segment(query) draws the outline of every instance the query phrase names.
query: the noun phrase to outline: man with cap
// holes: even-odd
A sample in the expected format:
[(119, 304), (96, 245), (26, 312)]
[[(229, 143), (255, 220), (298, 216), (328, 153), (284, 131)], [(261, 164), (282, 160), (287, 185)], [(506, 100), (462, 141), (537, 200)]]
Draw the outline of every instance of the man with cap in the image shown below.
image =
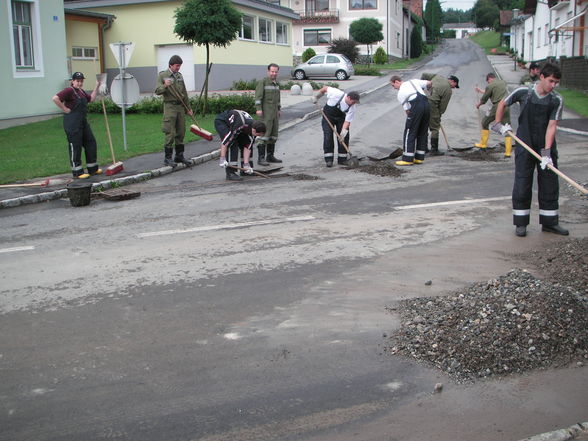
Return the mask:
[(401, 160), (395, 162), (396, 165), (403, 166), (409, 166), (415, 164), (423, 164), (425, 157), (425, 152), (427, 145), (428, 129), (430, 113), (430, 108), (427, 96), (424, 90), (431, 87), (431, 81), (414, 79), (407, 81), (403, 81), (401, 77), (395, 75), (390, 78), (390, 83), (394, 89), (398, 90), (397, 98), (405, 111), (407, 116), (403, 137), (403, 155)]
[(430, 95), (428, 96), (430, 107), (430, 117), (429, 124), (431, 149), (429, 154), (432, 156), (440, 156), (445, 154), (439, 151), (439, 132), (441, 125), (441, 116), (445, 113), (451, 97), (453, 88), (459, 88), (459, 80), (456, 76), (452, 75), (446, 78), (438, 74), (422, 73), (421, 79), (431, 81), (432, 85), (430, 91)]
[[(165, 135), (164, 155), (164, 164), (168, 166), (175, 167), (177, 163), (182, 163), (188, 166), (192, 165), (191, 161), (185, 160), (184, 155), (185, 114), (193, 115), (193, 111), (189, 106), (189, 99), (183, 77), (179, 71), (183, 62), (180, 56), (174, 54), (168, 62), (169, 68), (163, 71), (158, 74), (157, 83), (155, 94), (162, 96), (164, 106), (163, 115), (162, 130)], [(173, 156), (174, 150), (175, 146), (175, 156)]]
[(531, 62), (529, 66), (528, 71), (522, 78), (521, 76), (520, 84), (523, 85), (532, 83), (536, 82), (539, 78), (540, 73), (541, 69), (539, 63), (533, 62)]
[[(506, 81), (497, 78), (495, 73), (491, 72), (486, 75), (486, 81), (488, 85), (484, 91), (476, 86), (475, 91), (483, 94), (476, 106), (477, 110), (489, 100), (491, 101), (492, 105), (491, 109), (481, 122), (481, 137), (480, 142), (475, 144), (475, 147), (482, 149), (487, 148), (490, 134), (489, 125), (494, 122), (496, 111), (501, 100), (505, 98), (508, 93)], [(509, 135), (504, 137), (505, 147), (505, 157), (510, 157), (512, 149), (512, 139)], [(510, 113), (507, 106), (501, 120), (501, 124), (510, 124)]]
[[(94, 101), (97, 95), (100, 82), (96, 81), (95, 89), (89, 94), (83, 89), (84, 75), (80, 72), (76, 72), (72, 75), (70, 86), (62, 90), (52, 97), (53, 102), (64, 112), (63, 126), (67, 137), (69, 148), (69, 156), (72, 173), (74, 178), (86, 179), (92, 175), (97, 175), (102, 173), (97, 162), (97, 143), (86, 117), (87, 113), (87, 106), (89, 102)], [(88, 172), (84, 172), (81, 159), (82, 149), (85, 149), (86, 167)]]
[(279, 66), (274, 63), (270, 63), (267, 69), (267, 76), (263, 79), (257, 82), (255, 94), (255, 100), (256, 114), (266, 124), (266, 132), (263, 136), (259, 138), (258, 147), (258, 164), (266, 167), (270, 163), (280, 163), (283, 161), (275, 157), (275, 145), (278, 139), (279, 119), (281, 112), (281, 99), (279, 81), (278, 83)]
[[(327, 167), (332, 167), (334, 158), (334, 133), (330, 125), (334, 126), (347, 146), (349, 145), (349, 131), (350, 125), (354, 118), (356, 109), (356, 104), (360, 104), (360, 96), (358, 92), (354, 91), (347, 93), (336, 88), (328, 86), (323, 86), (310, 100), (316, 105), (319, 99), (325, 95), (327, 96), (327, 101), (323, 109), (322, 127), (324, 136), (323, 143), (324, 158)], [(338, 139), (338, 165), (344, 165), (347, 163), (347, 150)], [(325, 121), (326, 117), (330, 121)]]

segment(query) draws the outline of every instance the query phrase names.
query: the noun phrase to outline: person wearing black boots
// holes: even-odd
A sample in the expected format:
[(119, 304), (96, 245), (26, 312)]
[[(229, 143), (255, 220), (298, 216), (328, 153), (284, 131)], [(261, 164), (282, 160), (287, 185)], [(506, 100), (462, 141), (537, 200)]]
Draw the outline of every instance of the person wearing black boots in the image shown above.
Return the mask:
[(215, 128), (221, 140), (221, 148), (219, 165), (225, 169), (227, 180), (239, 181), (243, 178), (237, 173), (239, 163), (238, 159), (240, 150), (242, 151), (242, 166), (244, 173), (250, 175), (254, 173), (249, 161), (252, 149), (256, 137), (261, 136), (266, 133), (266, 125), (261, 121), (255, 121), (246, 111), (233, 109), (235, 110), (228, 110), (217, 115), (214, 122)]
[[(168, 65), (168, 69), (159, 73), (155, 93), (162, 96), (164, 105), (162, 126), (162, 130), (165, 135), (164, 156), (164, 165), (175, 167), (177, 163), (182, 163), (187, 166), (192, 166), (192, 162), (184, 158), (185, 114), (193, 115), (193, 110), (184, 106), (190, 102), (182, 74), (179, 71), (183, 62), (180, 56), (174, 54), (170, 59)], [(174, 150), (175, 146), (175, 156), (173, 156)]]
[(278, 139), (279, 123), (279, 119), (281, 115), (281, 101), (280, 88), (278, 80), (279, 67), (275, 62), (268, 65), (266, 78), (257, 82), (255, 97), (256, 115), (263, 121), (266, 126), (266, 132), (263, 137), (260, 137), (258, 144), (258, 164), (266, 167), (270, 163), (282, 163), (282, 160), (275, 157), (275, 145)]
[(568, 235), (569, 231), (559, 225), (559, 184), (557, 174), (546, 166), (550, 164), (557, 168), (558, 156), (555, 138), (558, 122), (561, 118), (563, 106), (563, 99), (554, 89), (561, 79), (561, 70), (556, 64), (547, 63), (542, 68), (537, 82), (529, 87), (519, 87), (499, 103), (491, 130), (504, 135), (512, 131), (509, 125), (503, 125), (501, 121), (506, 107), (518, 102), (521, 110), (518, 121), (517, 138), (529, 146), (543, 158), (540, 162), (521, 145), (516, 144), (515, 153), (515, 178), (512, 195), (513, 219), (516, 236), (526, 237), (530, 216), (534, 170), (537, 169), (539, 213), (539, 221), (542, 226), (542, 231), (562, 235)]

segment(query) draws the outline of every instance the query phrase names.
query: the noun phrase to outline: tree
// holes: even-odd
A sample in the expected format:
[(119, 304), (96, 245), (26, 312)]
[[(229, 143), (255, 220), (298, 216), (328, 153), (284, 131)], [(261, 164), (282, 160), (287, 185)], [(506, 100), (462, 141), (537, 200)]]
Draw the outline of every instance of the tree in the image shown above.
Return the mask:
[(430, 41), (438, 41), (440, 34), (441, 25), (443, 12), (440, 5), (439, 0), (428, 0), (425, 9), (423, 18), (424, 18), (426, 28), (427, 38)]
[(231, 0), (187, 0), (182, 6), (175, 10), (176, 23), (173, 32), (186, 42), (206, 47), (206, 61), (205, 80), (200, 95), (200, 99), (204, 95), (201, 108), (202, 114), (206, 114), (208, 107), (208, 81), (211, 68), (210, 57), (210, 46), (226, 48), (236, 38), (242, 23), (242, 15), (232, 4)]
[(370, 49), (370, 45), (377, 42), (382, 41), (384, 37), (382, 32), (383, 26), (376, 18), (362, 18), (352, 22), (349, 29), (350, 36), (357, 42), (362, 44), (366, 44), (367, 48), (368, 59), (369, 61)]
[(412, 28), (410, 39), (410, 58), (418, 58), (421, 54), (423, 49), (423, 45), (421, 33), (421, 25), (417, 24)]
[(500, 9), (493, 0), (479, 0), (474, 4), (473, 12), (475, 19), (476, 26), (480, 28), (496, 28), (499, 22), (500, 13)]
[(359, 50), (357, 47), (357, 42), (351, 39), (338, 38), (332, 40), (328, 49), (328, 53), (337, 53), (345, 55), (351, 62), (351, 63), (355, 63), (359, 55)]

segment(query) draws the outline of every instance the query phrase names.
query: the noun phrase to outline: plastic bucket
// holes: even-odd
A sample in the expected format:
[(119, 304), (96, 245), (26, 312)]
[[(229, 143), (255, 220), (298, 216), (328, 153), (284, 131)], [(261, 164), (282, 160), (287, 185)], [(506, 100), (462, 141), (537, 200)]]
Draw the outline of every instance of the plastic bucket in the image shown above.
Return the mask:
[(89, 205), (91, 200), (92, 183), (86, 182), (75, 182), (67, 185), (68, 196), (70, 200), (71, 205), (75, 207), (84, 206)]

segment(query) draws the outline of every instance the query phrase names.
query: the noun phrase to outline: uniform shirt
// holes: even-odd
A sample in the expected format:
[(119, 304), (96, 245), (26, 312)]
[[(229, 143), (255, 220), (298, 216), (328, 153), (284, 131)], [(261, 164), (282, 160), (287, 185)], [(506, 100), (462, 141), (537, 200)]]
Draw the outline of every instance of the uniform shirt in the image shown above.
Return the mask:
[(505, 81), (495, 78), (492, 82), (488, 84), (480, 100), (481, 103), (485, 103), (489, 98), (494, 105), (500, 102), (507, 94), (507, 85)]
[(78, 100), (84, 96), (89, 104), (91, 101), (91, 95), (82, 89), (77, 89), (72, 86), (64, 89), (56, 94), (59, 98), (64, 104), (67, 108), (72, 109), (74, 108)]
[[(173, 73), (168, 69), (158, 74), (157, 82), (157, 86), (155, 90), (155, 94), (163, 96), (164, 103), (172, 103), (181, 104), (181, 103), (175, 94), (178, 94), (187, 106), (189, 102), (189, 99), (182, 74), (179, 72)], [(173, 83), (169, 86), (165, 88), (164, 82), (164, 78), (173, 78)], [(174, 93), (168, 89), (173, 88)]]
[[(346, 94), (345, 92), (333, 87), (328, 87), (326, 95), (327, 96), (327, 100), (326, 104), (333, 107), (337, 107), (346, 114), (345, 121), (351, 122), (353, 121), (356, 107), (356, 105), (349, 106), (345, 101)], [(344, 97), (341, 99), (342, 95)]]
[(422, 73), (421, 79), (426, 80), (430, 80), (432, 84), (431, 87), (430, 94), (428, 97), (430, 104), (436, 107), (442, 115), (446, 110), (452, 95), (452, 89), (447, 78), (438, 74)]
[(267, 77), (257, 82), (255, 94), (255, 104), (256, 110), (260, 110), (266, 113), (277, 113), (281, 108), (281, 97), (279, 84), (277, 81), (273, 81), (268, 77)]
[(411, 108), (410, 102), (417, 97), (417, 94), (422, 94), (420, 95), (426, 96), (424, 89), (426, 89), (428, 84), (426, 80), (412, 79), (414, 80), (404, 81), (398, 90), (397, 99), (402, 105), (405, 111)]
[(528, 100), (534, 104), (543, 104), (548, 102), (550, 94), (553, 105), (549, 111), (549, 120), (560, 120), (561, 118), (563, 107), (563, 99), (557, 92), (553, 91), (543, 96), (538, 95), (536, 89), (537, 85), (536, 84), (529, 87), (519, 87), (506, 97), (505, 102), (508, 107), (516, 102), (520, 103), (521, 109), (524, 107)]

